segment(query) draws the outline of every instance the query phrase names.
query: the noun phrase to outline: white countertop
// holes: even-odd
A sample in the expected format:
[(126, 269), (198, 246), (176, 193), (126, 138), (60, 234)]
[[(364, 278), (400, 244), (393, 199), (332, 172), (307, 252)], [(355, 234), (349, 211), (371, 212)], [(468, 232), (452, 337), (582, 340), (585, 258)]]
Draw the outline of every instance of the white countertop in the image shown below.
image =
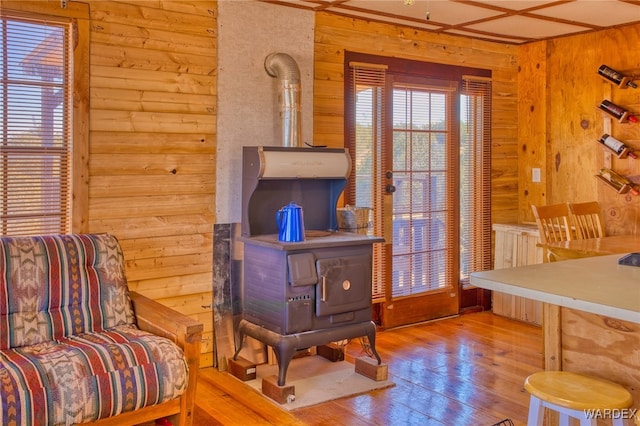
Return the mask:
[(640, 323), (640, 267), (619, 265), (617, 263), (622, 254), (592, 257), (511, 268), (472, 273), (470, 283), (475, 286), (514, 295), (623, 320)]

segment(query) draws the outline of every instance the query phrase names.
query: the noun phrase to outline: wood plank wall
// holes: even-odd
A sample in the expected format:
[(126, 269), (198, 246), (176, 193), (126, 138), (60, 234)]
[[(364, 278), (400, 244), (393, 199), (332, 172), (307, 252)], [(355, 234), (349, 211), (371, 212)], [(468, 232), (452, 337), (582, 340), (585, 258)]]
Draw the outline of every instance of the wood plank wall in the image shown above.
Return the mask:
[[(610, 234), (632, 233), (640, 236), (640, 196), (621, 195), (597, 181), (593, 176), (607, 163), (603, 148), (596, 141), (606, 132), (634, 147), (640, 152), (640, 124), (623, 124), (611, 119), (596, 108), (603, 99), (608, 99), (640, 115), (640, 89), (618, 89), (598, 76), (597, 69), (603, 63), (619, 71), (640, 77), (640, 64), (635, 47), (640, 45), (640, 24), (618, 28), (528, 44), (521, 48), (519, 84), (520, 192), (520, 220), (533, 220), (530, 204), (550, 204), (568, 201), (584, 201), (599, 200), (603, 209), (606, 232)], [(626, 159), (621, 160), (614, 157), (611, 161), (612, 168), (640, 184), (640, 160)], [(540, 184), (531, 183), (531, 167), (541, 167), (543, 179)]]
[(216, 1), (127, 0), (123, 1), (91, 1), (91, 80), (89, 225), (92, 232), (110, 231), (119, 238), (124, 251), (130, 288), (197, 319), (205, 325), (201, 365), (213, 365), (212, 276), (216, 134)]
[[(217, 3), (212, 1), (127, 0), (68, 2), (71, 10), (78, 4), (90, 5), (90, 132), (88, 141), (75, 141), (89, 144), (89, 179), (88, 232), (112, 232), (123, 246), (130, 288), (201, 321), (205, 326), (201, 365), (213, 365), (212, 275), (216, 136), (216, 27)], [(60, 0), (34, 2), (11, 2), (11, 8), (36, 13), (60, 13)]]
[[(520, 47), (520, 71), (518, 75), (518, 116), (519, 120), (518, 131), (519, 154), (518, 158), (519, 168), (518, 189), (519, 210), (518, 220), (535, 222), (530, 205), (545, 205), (550, 181), (547, 177), (546, 146), (546, 42), (527, 44)], [(541, 183), (533, 183), (531, 179), (533, 167), (541, 168)]]
[(517, 220), (518, 152), (517, 130), (518, 122), (517, 100), (518, 46), (472, 40), (467, 38), (442, 35), (395, 25), (385, 24), (321, 12), (316, 14), (314, 102), (314, 142), (340, 148), (344, 143), (344, 50), (378, 55), (398, 57), (416, 60), (489, 69), (493, 71), (493, 84), (492, 207), (493, 222), (513, 222)]

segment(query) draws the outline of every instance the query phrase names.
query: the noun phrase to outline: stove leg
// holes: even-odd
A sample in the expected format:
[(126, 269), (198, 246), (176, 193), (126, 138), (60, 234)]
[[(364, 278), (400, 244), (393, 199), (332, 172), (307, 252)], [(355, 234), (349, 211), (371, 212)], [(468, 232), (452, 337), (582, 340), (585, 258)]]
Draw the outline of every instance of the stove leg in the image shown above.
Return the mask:
[(371, 350), (376, 359), (377, 359), (378, 365), (382, 364), (382, 362), (381, 358), (376, 349), (375, 344), (376, 340), (376, 336), (375, 323), (371, 322), (371, 326), (373, 327), (368, 330), (367, 335), (369, 342)]
[(238, 333), (238, 338), (239, 338), (235, 352), (233, 356), (233, 360), (237, 360), (239, 354), (243, 347), (245, 338), (244, 324), (241, 322), (238, 328), (239, 328)]
[(287, 370), (291, 360), (295, 354), (296, 350), (295, 346), (289, 345), (287, 341), (283, 341), (278, 345), (273, 347), (276, 357), (278, 364), (278, 386), (285, 386)]
[(233, 356), (233, 360), (237, 360), (238, 358), (239, 352), (241, 351), (243, 344), (242, 346), (242, 341), (241, 343), (237, 348)]

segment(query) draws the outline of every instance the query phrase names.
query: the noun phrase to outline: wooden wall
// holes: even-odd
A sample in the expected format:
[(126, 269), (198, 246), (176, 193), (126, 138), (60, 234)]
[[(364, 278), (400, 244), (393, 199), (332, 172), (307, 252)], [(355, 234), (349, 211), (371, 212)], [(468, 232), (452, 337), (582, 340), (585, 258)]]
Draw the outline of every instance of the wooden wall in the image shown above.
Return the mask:
[[(205, 324), (202, 365), (212, 365), (212, 276), (216, 135), (216, 1), (125, 0), (70, 2), (70, 10), (78, 3), (88, 4), (90, 13), (90, 96), (89, 139), (74, 142), (89, 144), (89, 191), (87, 232), (111, 232), (119, 239), (124, 251), (130, 288), (196, 318)], [(59, 0), (3, 3), (3, 7), (39, 13), (58, 13), (62, 4)]]
[(344, 144), (344, 50), (424, 61), (489, 69), (493, 71), (493, 93), (492, 160), (493, 164), (492, 211), (494, 222), (515, 222), (518, 216), (517, 194), (518, 176), (518, 115), (517, 104), (518, 46), (472, 40), (467, 38), (442, 35), (414, 29), (324, 13), (316, 13), (314, 107), (314, 143), (338, 147)]
[(212, 365), (212, 276), (216, 134), (216, 1), (133, 0), (129, 1), (91, 1), (91, 68), (89, 229), (93, 232), (110, 231), (120, 239), (125, 255), (130, 288), (159, 301), (205, 323), (202, 365)]
[[(520, 47), (520, 63), (518, 77), (518, 116), (519, 120), (518, 133), (518, 162), (519, 166), (518, 187), (519, 212), (518, 219), (522, 221), (535, 221), (532, 214), (530, 204), (541, 205), (547, 204), (548, 185), (550, 181), (547, 177), (546, 146), (546, 107), (547, 103), (546, 80), (546, 43), (531, 43)], [(533, 167), (541, 169), (541, 182), (537, 183), (531, 181)]]
[[(629, 176), (640, 185), (640, 160), (608, 158), (601, 145), (595, 142), (606, 132), (640, 150), (640, 124), (621, 124), (611, 119), (596, 108), (604, 98), (640, 114), (640, 89), (618, 89), (598, 76), (597, 69), (603, 63), (615, 69), (640, 77), (640, 64), (635, 47), (640, 45), (640, 24), (587, 34), (565, 37), (521, 46), (520, 52), (519, 101), (520, 177), (520, 220), (533, 220), (530, 204), (551, 204), (560, 202), (599, 200), (604, 210), (606, 232), (610, 234), (632, 233), (640, 236), (640, 196), (620, 195), (599, 182), (592, 176), (610, 160), (614, 170)], [(540, 184), (531, 183), (531, 167), (541, 167), (543, 179)]]

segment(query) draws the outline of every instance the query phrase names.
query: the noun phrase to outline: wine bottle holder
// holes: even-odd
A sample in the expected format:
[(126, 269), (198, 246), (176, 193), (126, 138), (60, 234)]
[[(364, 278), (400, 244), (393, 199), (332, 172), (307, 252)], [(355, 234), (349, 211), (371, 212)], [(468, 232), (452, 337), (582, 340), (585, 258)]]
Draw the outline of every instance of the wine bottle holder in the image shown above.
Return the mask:
[(618, 158), (620, 159), (624, 159), (628, 157), (635, 158), (634, 150), (630, 147), (626, 145), (624, 149), (618, 153), (616, 152), (607, 145), (603, 143), (600, 141), (596, 140), (596, 144), (597, 143), (603, 147), (607, 152), (610, 152)]
[(612, 114), (607, 110), (606, 109), (601, 107), (602, 106), (596, 106), (597, 109), (602, 112), (607, 114), (607, 116), (618, 120), (619, 123), (625, 123), (629, 122), (629, 118), (631, 115), (628, 111), (624, 111), (620, 117), (619, 118)]
[(631, 189), (631, 186), (627, 184), (623, 184), (620, 188), (620, 189), (616, 188), (611, 182), (602, 176), (600, 175), (595, 175), (595, 177), (603, 182), (610, 188), (617, 192), (619, 194), (624, 194), (628, 193)]
[(608, 66), (603, 64), (599, 67), (598, 71), (598, 75), (605, 81), (614, 85), (621, 89), (626, 89), (629, 87), (638, 88), (634, 81), (638, 77), (634, 75), (626, 75), (613, 69)]
[(631, 77), (625, 76), (621, 79), (620, 83), (617, 84), (609, 80), (606, 77), (602, 76), (601, 77), (604, 81), (608, 82), (621, 89), (625, 89), (629, 88), (628, 82), (633, 82), (633, 80)]

